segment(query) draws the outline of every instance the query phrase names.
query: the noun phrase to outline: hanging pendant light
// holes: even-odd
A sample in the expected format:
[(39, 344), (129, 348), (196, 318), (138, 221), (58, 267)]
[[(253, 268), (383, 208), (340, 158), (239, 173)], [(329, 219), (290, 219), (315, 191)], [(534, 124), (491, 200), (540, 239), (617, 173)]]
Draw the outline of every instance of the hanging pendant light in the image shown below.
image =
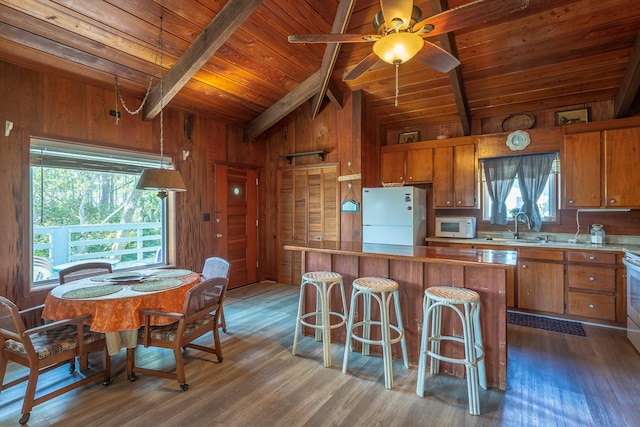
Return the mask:
[(164, 167), (164, 142), (163, 119), (163, 80), (162, 33), (162, 16), (160, 19), (160, 34), (158, 38), (158, 42), (160, 57), (160, 152), (160, 168), (144, 169), (137, 183), (136, 188), (142, 190), (153, 190), (158, 192), (157, 196), (163, 199), (167, 197), (168, 191), (181, 192), (187, 191), (182, 177), (179, 171), (174, 169), (168, 169)]

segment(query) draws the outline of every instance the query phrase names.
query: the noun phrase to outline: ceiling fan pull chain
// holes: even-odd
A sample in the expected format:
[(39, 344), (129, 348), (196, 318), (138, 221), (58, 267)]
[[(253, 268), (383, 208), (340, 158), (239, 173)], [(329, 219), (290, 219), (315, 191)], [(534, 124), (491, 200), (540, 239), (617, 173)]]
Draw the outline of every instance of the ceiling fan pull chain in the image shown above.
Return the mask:
[(398, 78), (399, 62), (396, 61), (395, 64), (395, 84), (396, 88), (395, 93), (395, 105), (397, 108), (398, 104), (398, 99), (399, 91)]

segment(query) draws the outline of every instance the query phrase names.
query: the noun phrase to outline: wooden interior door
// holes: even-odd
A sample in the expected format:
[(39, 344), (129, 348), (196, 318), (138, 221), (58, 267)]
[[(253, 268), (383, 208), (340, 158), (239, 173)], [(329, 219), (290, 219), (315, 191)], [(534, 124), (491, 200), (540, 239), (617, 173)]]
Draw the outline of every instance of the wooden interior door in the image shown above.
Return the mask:
[(215, 191), (214, 240), (214, 254), (230, 261), (229, 288), (232, 288), (255, 282), (257, 275), (257, 193), (256, 170), (252, 168), (222, 164), (215, 164)]

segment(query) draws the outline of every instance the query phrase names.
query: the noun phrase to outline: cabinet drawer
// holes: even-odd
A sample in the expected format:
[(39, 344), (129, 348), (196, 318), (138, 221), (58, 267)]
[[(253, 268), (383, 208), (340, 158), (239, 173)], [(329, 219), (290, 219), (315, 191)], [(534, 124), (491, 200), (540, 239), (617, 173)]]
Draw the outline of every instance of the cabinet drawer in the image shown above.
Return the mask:
[(569, 288), (579, 288), (598, 291), (615, 292), (616, 290), (616, 270), (613, 268), (590, 266), (584, 266), (570, 265), (568, 268), (568, 282)]
[(568, 292), (567, 314), (595, 318), (604, 320), (615, 321), (616, 319), (616, 304), (615, 296), (601, 295), (576, 292)]
[(541, 260), (560, 261), (564, 260), (564, 250), (550, 249), (520, 248), (518, 250), (518, 255), (519, 259), (532, 259)]
[(616, 255), (615, 253), (596, 251), (568, 251), (568, 261), (571, 262), (592, 263), (597, 264), (610, 264), (612, 265), (616, 264)]

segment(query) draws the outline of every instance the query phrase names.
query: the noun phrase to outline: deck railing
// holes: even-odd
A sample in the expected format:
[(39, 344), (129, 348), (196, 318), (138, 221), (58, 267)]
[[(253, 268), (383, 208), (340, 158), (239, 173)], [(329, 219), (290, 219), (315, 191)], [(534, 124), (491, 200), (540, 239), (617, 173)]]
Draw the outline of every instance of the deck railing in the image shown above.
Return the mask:
[(52, 277), (56, 277), (56, 272), (70, 263), (91, 260), (105, 260), (112, 263), (115, 269), (126, 268), (130, 266), (159, 263), (161, 258), (162, 230), (161, 223), (150, 223), (113, 224), (99, 225), (83, 225), (40, 227), (33, 227), (33, 241), (36, 242), (33, 247), (34, 256), (45, 258), (52, 264)]

